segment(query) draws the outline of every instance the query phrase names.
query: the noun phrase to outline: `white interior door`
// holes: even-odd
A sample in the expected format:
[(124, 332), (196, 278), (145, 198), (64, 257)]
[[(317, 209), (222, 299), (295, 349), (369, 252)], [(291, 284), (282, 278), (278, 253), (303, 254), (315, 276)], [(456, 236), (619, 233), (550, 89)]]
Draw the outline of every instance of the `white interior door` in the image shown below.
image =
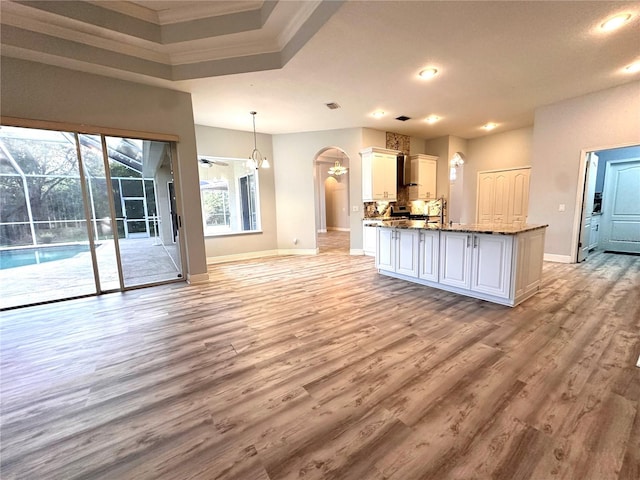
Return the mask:
[(628, 253), (640, 253), (640, 160), (630, 161), (631, 162), (608, 163), (605, 172), (605, 185), (603, 196), (601, 235), (600, 245), (605, 250)]
[(585, 166), (586, 170), (585, 175), (585, 185), (583, 198), (582, 215), (577, 261), (580, 262), (586, 260), (590, 246), (591, 221), (593, 210), (595, 190), (596, 179), (598, 167), (598, 156), (593, 152), (589, 152)]

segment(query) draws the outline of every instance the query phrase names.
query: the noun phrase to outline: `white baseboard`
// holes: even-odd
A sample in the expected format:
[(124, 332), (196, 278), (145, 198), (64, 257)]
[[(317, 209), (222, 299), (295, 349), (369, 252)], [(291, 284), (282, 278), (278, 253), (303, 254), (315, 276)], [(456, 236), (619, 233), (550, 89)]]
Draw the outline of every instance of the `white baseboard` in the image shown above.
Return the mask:
[(268, 250), (266, 251), (248, 252), (244, 253), (211, 257), (207, 257), (207, 264), (210, 265), (222, 263), (252, 259), (279, 255), (279, 250)]
[(327, 230), (330, 231), (335, 231), (350, 232), (350, 228), (340, 227), (327, 227)]
[(327, 229), (319, 229), (318, 228), (317, 233), (327, 233)]
[(549, 254), (545, 253), (543, 257), (544, 261), (560, 263), (573, 263), (570, 256), (564, 255)]
[(209, 274), (207, 273), (201, 273), (203, 274), (199, 274), (191, 275), (187, 274), (187, 282), (190, 284), (204, 283), (209, 281)]
[(365, 255), (364, 251), (361, 249), (350, 249), (350, 255)]
[(314, 248), (316, 249), (279, 249), (278, 251), (278, 255), (317, 255), (319, 252), (319, 248)]

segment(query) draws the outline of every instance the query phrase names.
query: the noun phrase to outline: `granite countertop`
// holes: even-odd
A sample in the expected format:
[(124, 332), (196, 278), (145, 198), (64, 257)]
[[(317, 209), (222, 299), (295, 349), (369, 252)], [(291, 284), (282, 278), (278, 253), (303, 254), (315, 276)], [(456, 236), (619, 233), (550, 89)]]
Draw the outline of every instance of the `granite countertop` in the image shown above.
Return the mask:
[(512, 235), (548, 227), (548, 225), (533, 225), (529, 224), (521, 225), (493, 224), (444, 224), (427, 222), (423, 220), (387, 220), (389, 221), (377, 222), (364, 226), (376, 226), (382, 228), (422, 229), (430, 230), (460, 232), (467, 233), (493, 234)]

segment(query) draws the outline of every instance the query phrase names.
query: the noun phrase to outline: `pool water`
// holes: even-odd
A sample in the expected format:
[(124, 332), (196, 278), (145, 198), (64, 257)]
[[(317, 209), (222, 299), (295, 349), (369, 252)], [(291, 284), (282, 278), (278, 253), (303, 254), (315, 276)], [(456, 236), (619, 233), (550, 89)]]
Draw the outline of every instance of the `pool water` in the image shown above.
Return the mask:
[(42, 247), (34, 247), (6, 250), (0, 250), (0, 270), (8, 269), (23, 266), (71, 258), (77, 254), (89, 251), (89, 245), (66, 245)]

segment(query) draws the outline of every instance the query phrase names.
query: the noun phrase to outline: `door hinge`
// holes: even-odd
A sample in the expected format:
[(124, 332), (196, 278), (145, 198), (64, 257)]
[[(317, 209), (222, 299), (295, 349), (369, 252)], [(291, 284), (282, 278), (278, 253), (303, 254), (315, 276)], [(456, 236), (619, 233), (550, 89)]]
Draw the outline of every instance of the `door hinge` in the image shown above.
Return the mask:
[(579, 248), (582, 247), (582, 242), (579, 242), (578, 245)]

